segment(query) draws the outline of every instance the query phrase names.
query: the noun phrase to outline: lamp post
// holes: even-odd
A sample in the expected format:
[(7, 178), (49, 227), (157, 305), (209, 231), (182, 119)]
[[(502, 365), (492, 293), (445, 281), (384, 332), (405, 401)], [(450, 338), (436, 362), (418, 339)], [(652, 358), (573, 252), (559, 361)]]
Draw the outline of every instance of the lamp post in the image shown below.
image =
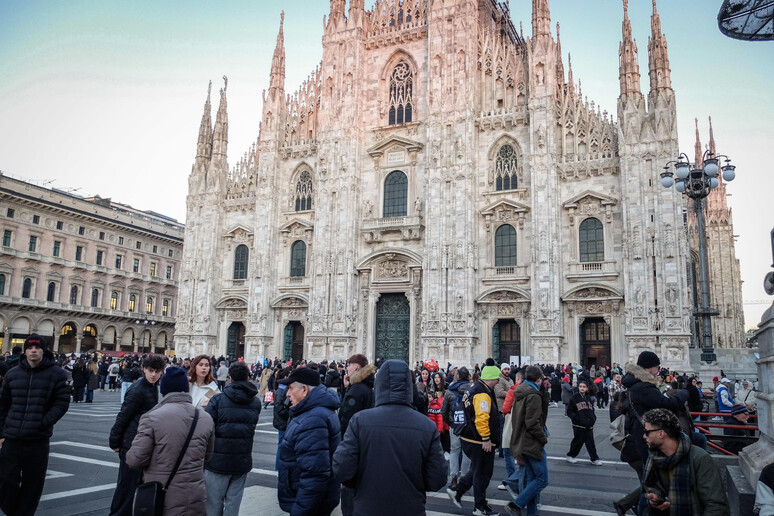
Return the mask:
[(146, 330), (148, 325), (152, 326), (156, 324), (156, 322), (148, 319), (147, 318), (143, 320), (136, 320), (136, 324), (143, 324), (143, 330), (141, 334), (142, 348), (142, 354), (146, 353), (145, 352), (145, 347), (144, 334)]
[[(688, 157), (685, 153), (681, 153), (677, 160), (670, 161), (664, 166), (664, 170), (661, 174), (661, 182), (663, 187), (670, 188), (674, 185), (676, 190), (693, 200), (698, 225), (700, 268), (700, 282), (702, 294), (700, 307), (695, 307), (694, 316), (702, 318), (702, 331), (703, 337), (701, 361), (706, 362), (716, 362), (712, 338), (711, 317), (720, 313), (710, 307), (708, 271), (703, 201), (713, 189), (719, 186), (718, 171), (722, 169), (722, 176), (725, 181), (730, 182), (735, 178), (735, 166), (730, 164), (730, 157), (723, 155), (716, 155), (706, 150), (702, 158), (703, 168), (698, 168), (698, 163), (692, 168)], [(719, 167), (719, 158), (724, 158), (725, 164)], [(674, 174), (670, 168), (672, 164), (675, 169)]]

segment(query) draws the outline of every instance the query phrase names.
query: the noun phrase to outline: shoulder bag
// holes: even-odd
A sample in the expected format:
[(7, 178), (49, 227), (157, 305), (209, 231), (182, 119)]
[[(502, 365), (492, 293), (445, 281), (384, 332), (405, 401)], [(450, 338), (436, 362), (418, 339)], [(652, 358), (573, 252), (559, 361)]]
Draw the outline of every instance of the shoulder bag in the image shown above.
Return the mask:
[(161, 482), (145, 482), (137, 486), (134, 496), (133, 503), (133, 516), (163, 516), (165, 495), (173, 479), (179, 468), (192, 437), (199, 417), (199, 409), (195, 409), (194, 418), (188, 434), (172, 471), (167, 481), (163, 486)]

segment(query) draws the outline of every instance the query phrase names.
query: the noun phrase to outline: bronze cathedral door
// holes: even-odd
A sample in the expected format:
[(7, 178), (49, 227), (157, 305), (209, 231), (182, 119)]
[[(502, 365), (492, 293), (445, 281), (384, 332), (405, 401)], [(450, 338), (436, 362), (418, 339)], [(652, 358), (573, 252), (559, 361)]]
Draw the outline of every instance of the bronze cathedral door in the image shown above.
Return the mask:
[(376, 305), (375, 354), (376, 358), (391, 359), (398, 359), (409, 362), (410, 308), (409, 302), (404, 293), (382, 293)]

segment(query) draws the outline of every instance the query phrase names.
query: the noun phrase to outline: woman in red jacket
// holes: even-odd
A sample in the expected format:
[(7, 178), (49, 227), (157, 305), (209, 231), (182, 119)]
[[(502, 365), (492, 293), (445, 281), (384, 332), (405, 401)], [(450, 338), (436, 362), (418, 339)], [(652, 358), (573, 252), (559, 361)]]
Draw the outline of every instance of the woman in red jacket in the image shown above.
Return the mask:
[(445, 380), (443, 374), (439, 372), (435, 372), (432, 377), (432, 388), (428, 408), (428, 416), (436, 425), (440, 434), (440, 438), (442, 447), (448, 460), (448, 454), (451, 448), (450, 443), (449, 426), (443, 421), (442, 409), (444, 397), (446, 390)]

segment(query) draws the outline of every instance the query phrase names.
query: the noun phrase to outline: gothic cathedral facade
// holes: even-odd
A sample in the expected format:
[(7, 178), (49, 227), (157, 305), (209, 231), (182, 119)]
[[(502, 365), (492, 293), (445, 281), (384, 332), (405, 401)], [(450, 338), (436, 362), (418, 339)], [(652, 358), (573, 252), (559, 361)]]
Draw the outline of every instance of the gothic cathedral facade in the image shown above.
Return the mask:
[(624, 0), (617, 120), (583, 98), (570, 64), (565, 75), (558, 23), (553, 37), (547, 0), (533, 0), (532, 37), (514, 29), (506, 4), (487, 0), (377, 0), (370, 11), (358, 0), (333, 0), (325, 20), (321, 63), (295, 93), (286, 96), (284, 35), (281, 21), (257, 141), (231, 169), (227, 162), (228, 121), (225, 85), (221, 90), (214, 129), (208, 92), (189, 184), (187, 219), (175, 341), (177, 353), (187, 356), (203, 353), (260, 358), (344, 359), (354, 353), (413, 362), (432, 357), (442, 364), (480, 364), (487, 357), (513, 362), (623, 364), (646, 349), (657, 352), (666, 366), (687, 371), (692, 334), (691, 242), (680, 193), (660, 187), (659, 172), (678, 153), (675, 95), (671, 85), (667, 46), (654, 1), (648, 47), (650, 88), (646, 99), (641, 91), (637, 52)]

